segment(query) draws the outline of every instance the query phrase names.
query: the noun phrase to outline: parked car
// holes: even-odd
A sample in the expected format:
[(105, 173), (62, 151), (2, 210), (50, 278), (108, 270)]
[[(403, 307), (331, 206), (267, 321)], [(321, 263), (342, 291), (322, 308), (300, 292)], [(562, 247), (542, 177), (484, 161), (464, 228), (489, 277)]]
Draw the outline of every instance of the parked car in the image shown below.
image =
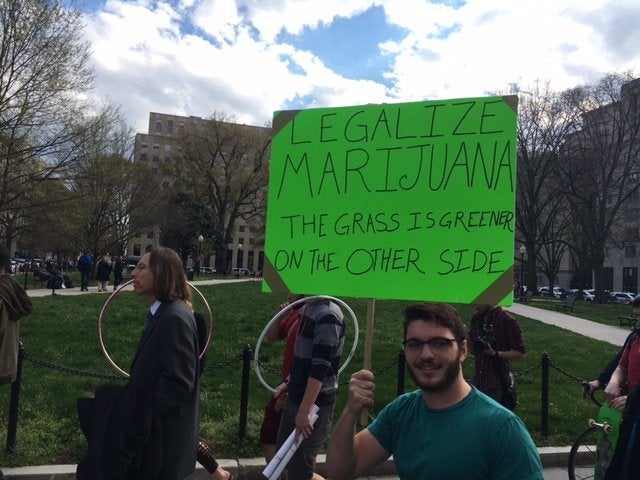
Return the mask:
[(125, 263), (127, 271), (131, 271), (135, 269), (139, 260), (143, 257), (142, 256), (136, 255), (128, 255), (123, 257), (123, 262)]
[(585, 289), (583, 290), (582, 291), (583, 299), (586, 301), (594, 301), (595, 299), (595, 289)]
[(538, 290), (538, 294), (542, 296), (553, 296), (557, 298), (561, 298), (565, 293), (564, 289), (562, 287), (558, 286), (554, 286), (553, 289), (553, 293), (550, 293), (549, 287), (547, 286), (543, 286), (545, 287), (540, 287)]
[(609, 301), (613, 303), (624, 304), (632, 304), (634, 296), (627, 292), (610, 292), (609, 297)]
[(247, 276), (253, 275), (251, 274), (253, 273), (249, 270), (245, 268), (235, 268), (232, 270), (232, 274), (238, 276), (242, 275)]
[(200, 272), (202, 273), (209, 274), (216, 273), (216, 268), (212, 267), (201, 267)]

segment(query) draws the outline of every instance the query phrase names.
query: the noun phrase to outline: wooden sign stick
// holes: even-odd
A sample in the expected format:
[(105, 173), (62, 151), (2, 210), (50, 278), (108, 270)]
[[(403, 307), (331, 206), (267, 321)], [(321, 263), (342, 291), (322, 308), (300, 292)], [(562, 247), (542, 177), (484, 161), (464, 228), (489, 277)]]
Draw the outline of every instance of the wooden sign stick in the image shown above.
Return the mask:
[[(375, 309), (375, 299), (369, 299), (367, 303), (367, 316), (366, 321), (365, 342), (363, 366), (364, 369), (371, 370), (372, 366), (372, 351), (373, 333)], [(362, 410), (360, 418), (360, 424), (364, 426), (368, 425), (368, 410), (366, 408)]]

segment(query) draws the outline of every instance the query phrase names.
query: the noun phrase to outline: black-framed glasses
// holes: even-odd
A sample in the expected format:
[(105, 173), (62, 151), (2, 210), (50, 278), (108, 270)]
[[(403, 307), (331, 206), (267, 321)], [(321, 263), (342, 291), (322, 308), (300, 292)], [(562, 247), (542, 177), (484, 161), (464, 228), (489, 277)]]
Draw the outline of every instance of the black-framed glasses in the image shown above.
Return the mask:
[(435, 337), (425, 341), (416, 339), (410, 339), (403, 342), (403, 346), (406, 352), (416, 353), (422, 351), (424, 345), (428, 345), (430, 349), (434, 354), (441, 353), (448, 351), (454, 342), (460, 342), (464, 339), (455, 338)]

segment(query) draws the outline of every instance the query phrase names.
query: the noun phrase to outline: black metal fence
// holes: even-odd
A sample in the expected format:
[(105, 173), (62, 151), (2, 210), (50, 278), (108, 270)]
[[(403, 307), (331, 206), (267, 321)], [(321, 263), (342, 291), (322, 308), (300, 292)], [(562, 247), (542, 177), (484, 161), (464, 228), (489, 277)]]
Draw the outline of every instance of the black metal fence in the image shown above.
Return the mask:
[[(99, 374), (56, 365), (49, 362), (43, 361), (26, 353), (25, 348), (21, 342), (19, 352), (17, 378), (11, 385), (10, 401), (7, 434), (6, 451), (14, 454), (16, 445), (19, 416), (20, 390), (22, 379), (22, 369), (24, 361), (29, 361), (42, 367), (54, 369), (69, 374), (121, 381), (127, 380), (122, 376)], [(248, 345), (243, 348), (242, 354), (224, 363), (208, 366), (204, 370), (222, 368), (241, 362), (241, 387), (238, 438), (242, 439), (246, 438), (249, 400), (249, 388), (253, 357), (252, 348)], [(584, 380), (554, 365), (546, 352), (541, 355), (540, 364), (523, 371), (513, 373), (516, 378), (532, 374), (539, 369), (541, 370), (541, 430), (544, 437), (548, 437), (549, 427), (549, 372), (552, 367), (562, 374), (580, 383)], [(405, 390), (405, 369), (404, 352), (400, 350), (396, 359), (386, 366), (375, 372), (377, 376), (397, 366), (397, 395), (403, 394)]]

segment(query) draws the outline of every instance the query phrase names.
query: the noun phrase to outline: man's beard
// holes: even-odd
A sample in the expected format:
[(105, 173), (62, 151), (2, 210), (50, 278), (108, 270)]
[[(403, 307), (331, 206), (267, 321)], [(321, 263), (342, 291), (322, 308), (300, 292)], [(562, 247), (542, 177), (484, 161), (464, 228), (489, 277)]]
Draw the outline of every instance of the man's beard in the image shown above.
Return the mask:
[[(418, 377), (414, 372), (413, 367), (409, 364), (407, 364), (411, 376), (415, 384), (425, 392), (439, 392), (447, 390), (456, 380), (458, 378), (461, 368), (460, 359), (460, 355), (458, 355), (455, 360), (444, 367), (444, 376), (438, 383), (426, 384), (420, 382)], [(431, 362), (423, 362), (427, 364)]]

